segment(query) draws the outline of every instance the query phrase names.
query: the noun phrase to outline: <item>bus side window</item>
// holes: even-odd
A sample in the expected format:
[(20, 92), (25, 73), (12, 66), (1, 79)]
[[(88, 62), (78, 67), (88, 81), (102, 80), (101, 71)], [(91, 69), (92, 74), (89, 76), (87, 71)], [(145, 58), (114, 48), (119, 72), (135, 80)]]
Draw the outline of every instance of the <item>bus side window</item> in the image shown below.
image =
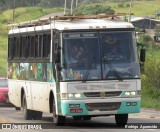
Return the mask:
[(35, 56), (35, 36), (30, 36), (29, 39), (29, 56), (30, 58), (34, 58)]
[(9, 44), (8, 49), (9, 47), (8, 57), (9, 59), (13, 59), (14, 55), (14, 38), (12, 37), (10, 37), (8, 41), (8, 46)]
[(14, 56), (15, 58), (19, 58), (20, 56), (20, 38), (18, 37), (16, 37), (14, 41), (15, 41), (15, 45), (14, 52), (15, 55)]
[(51, 35), (49, 34), (44, 34), (43, 37), (43, 57), (45, 58), (49, 58), (50, 56), (50, 49), (51, 39)]
[(41, 35), (37, 35), (36, 40), (37, 40), (36, 43), (36, 58), (41, 58), (42, 56), (42, 52), (43, 40), (43, 36)]
[(21, 58), (24, 58), (22, 59), (27, 58), (27, 51), (28, 53), (27, 49), (28, 45), (27, 40), (27, 36), (22, 36), (21, 39), (22, 40), (21, 43)]

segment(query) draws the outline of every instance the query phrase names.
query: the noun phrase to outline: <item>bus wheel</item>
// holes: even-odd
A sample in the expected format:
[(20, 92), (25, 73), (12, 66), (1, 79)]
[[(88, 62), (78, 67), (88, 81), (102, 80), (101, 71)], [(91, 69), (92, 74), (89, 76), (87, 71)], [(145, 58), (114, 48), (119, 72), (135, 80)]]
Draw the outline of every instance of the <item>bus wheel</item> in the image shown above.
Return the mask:
[(23, 102), (22, 106), (24, 118), (26, 120), (32, 120), (32, 114), (33, 112), (32, 111), (27, 109), (27, 104), (26, 97), (27, 96), (23, 95), (23, 100), (22, 104)]
[(21, 110), (21, 108), (19, 107), (15, 107), (16, 112), (17, 110)]
[(83, 120), (91, 120), (91, 116), (83, 116)]
[(117, 126), (125, 126), (127, 124), (128, 118), (128, 114), (116, 114), (115, 117), (116, 122)]
[(42, 115), (43, 113), (39, 111), (33, 111), (33, 119), (36, 120), (41, 120), (42, 119)]
[(66, 120), (65, 116), (61, 116), (56, 114), (56, 108), (55, 101), (53, 101), (53, 123), (56, 125), (61, 125), (61, 126), (65, 124), (65, 118)]

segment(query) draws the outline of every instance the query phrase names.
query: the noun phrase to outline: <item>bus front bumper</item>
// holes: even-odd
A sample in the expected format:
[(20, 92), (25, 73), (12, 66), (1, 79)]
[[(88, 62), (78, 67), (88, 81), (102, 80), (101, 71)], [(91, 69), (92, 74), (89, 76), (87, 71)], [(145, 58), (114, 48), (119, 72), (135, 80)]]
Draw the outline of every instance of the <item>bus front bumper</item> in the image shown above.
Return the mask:
[(125, 99), (120, 102), (107, 102), (106, 100), (104, 101), (99, 102), (95, 101), (92, 102), (88, 102), (84, 100), (62, 100), (61, 105), (61, 114), (64, 116), (81, 116), (90, 115), (94, 116), (99, 115), (108, 115), (121, 114), (138, 113), (140, 112), (140, 100), (139, 98), (135, 99), (129, 98), (131, 99), (127, 99), (127, 102)]

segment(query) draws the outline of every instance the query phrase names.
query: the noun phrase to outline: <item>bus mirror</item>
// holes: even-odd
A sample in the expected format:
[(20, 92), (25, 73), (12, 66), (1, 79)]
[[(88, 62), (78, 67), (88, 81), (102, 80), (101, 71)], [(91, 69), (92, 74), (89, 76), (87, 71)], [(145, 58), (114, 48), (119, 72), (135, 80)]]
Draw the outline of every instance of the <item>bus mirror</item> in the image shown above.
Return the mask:
[(140, 52), (140, 60), (141, 62), (145, 62), (146, 52), (146, 50), (142, 48)]

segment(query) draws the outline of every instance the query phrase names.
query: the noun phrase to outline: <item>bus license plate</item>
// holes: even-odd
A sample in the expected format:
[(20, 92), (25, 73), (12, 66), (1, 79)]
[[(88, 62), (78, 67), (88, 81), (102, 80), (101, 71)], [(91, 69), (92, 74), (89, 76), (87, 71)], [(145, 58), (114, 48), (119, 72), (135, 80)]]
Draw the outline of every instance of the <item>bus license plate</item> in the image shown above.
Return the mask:
[(70, 113), (82, 113), (83, 111), (83, 109), (70, 109)]

